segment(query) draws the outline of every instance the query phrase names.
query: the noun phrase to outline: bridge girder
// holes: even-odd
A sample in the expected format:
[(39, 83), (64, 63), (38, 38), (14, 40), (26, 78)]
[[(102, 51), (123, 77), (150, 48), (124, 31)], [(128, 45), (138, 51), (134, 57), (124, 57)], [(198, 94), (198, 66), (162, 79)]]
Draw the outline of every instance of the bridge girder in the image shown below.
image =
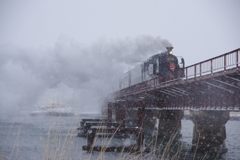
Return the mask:
[(125, 99), (129, 101), (133, 100), (138, 101), (140, 97), (144, 97), (146, 102), (146, 107), (153, 107), (156, 109), (189, 109), (212, 110), (240, 110), (240, 101), (238, 97), (240, 97), (240, 75), (237, 73), (232, 73), (232, 74), (216, 76), (208, 79), (200, 79), (200, 78), (195, 81), (190, 82), (185, 80), (180, 83), (176, 83), (171, 85), (161, 87), (146, 91), (147, 92), (133, 93), (126, 96), (122, 96), (121, 99)]

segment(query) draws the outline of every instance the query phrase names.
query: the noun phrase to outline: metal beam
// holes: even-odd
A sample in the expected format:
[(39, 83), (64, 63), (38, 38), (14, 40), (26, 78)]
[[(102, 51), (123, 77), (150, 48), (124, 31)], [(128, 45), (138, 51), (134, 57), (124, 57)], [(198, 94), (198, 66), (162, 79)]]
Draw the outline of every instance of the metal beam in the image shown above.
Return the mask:
[(157, 97), (149, 93), (144, 93), (142, 94), (148, 97), (152, 97), (151, 98), (157, 99)]
[(177, 94), (173, 92), (169, 91), (169, 89), (167, 90), (163, 90), (163, 91), (168, 93), (171, 94), (175, 95), (176, 96), (183, 96), (178, 94)]
[(240, 80), (229, 76), (226, 76), (227, 78), (240, 82)]
[(181, 94), (182, 95), (190, 95), (188, 94), (187, 94), (182, 91), (177, 90), (173, 88), (168, 89), (171, 90), (172, 90)]
[(232, 87), (238, 89), (240, 89), (240, 87), (235, 86), (231, 84), (229, 84), (225, 82), (215, 79), (213, 79), (213, 80), (218, 82)]
[(232, 94), (235, 92), (230, 90), (229, 90), (222, 87), (220, 87), (216, 85), (206, 82), (202, 82), (205, 83), (211, 86), (224, 90), (230, 92)]
[(171, 94), (161, 90), (158, 92), (161, 92), (168, 95), (175, 97), (177, 96)]
[(190, 93), (182, 89), (175, 87), (171, 87), (177, 90), (181, 91), (187, 94), (188, 95), (190, 95)]

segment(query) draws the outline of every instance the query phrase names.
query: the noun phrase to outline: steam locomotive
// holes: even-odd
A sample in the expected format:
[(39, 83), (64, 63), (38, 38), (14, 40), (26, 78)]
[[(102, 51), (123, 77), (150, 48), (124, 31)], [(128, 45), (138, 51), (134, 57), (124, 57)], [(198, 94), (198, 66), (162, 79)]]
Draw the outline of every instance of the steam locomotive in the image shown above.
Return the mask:
[(119, 88), (122, 89), (135, 85), (142, 82), (147, 81), (156, 77), (165, 77), (168, 75), (173, 77), (174, 78), (180, 78), (185, 76), (184, 73), (184, 65), (185, 67), (184, 59), (181, 57), (174, 56), (172, 51), (173, 47), (166, 47), (167, 51), (159, 54), (154, 55), (151, 57), (146, 61), (136, 66), (132, 69), (125, 73), (120, 80), (119, 84)]

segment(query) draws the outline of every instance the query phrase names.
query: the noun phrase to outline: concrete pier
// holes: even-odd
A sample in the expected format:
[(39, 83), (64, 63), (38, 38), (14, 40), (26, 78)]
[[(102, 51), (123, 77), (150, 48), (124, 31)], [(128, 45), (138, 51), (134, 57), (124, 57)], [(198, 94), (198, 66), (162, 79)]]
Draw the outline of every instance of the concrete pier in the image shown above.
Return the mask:
[(112, 120), (113, 117), (112, 116), (113, 112), (112, 111), (114, 107), (114, 103), (110, 102), (108, 103), (107, 112), (107, 118), (110, 120)]
[(158, 113), (157, 115), (158, 111), (156, 110), (149, 110), (145, 109), (144, 118), (143, 126), (145, 131), (148, 132), (150, 132), (152, 135), (154, 130), (155, 132), (157, 128), (156, 126), (157, 120)]
[(229, 112), (227, 111), (195, 111), (191, 110), (190, 113), (190, 117), (194, 124), (193, 136), (192, 145), (192, 150), (194, 151), (211, 152), (219, 153), (223, 153), (227, 152), (227, 149), (225, 145), (226, 133), (226, 129), (225, 125), (229, 119)]
[(116, 112), (116, 121), (119, 123), (125, 120), (125, 114), (126, 116), (125, 109), (126, 109), (123, 102), (117, 102), (116, 104), (115, 102)]
[(158, 131), (158, 135), (159, 137), (170, 138), (176, 136), (176, 137), (180, 137), (181, 135), (180, 131), (181, 129), (181, 120), (184, 114), (185, 113), (181, 110), (160, 110), (159, 113), (159, 120)]

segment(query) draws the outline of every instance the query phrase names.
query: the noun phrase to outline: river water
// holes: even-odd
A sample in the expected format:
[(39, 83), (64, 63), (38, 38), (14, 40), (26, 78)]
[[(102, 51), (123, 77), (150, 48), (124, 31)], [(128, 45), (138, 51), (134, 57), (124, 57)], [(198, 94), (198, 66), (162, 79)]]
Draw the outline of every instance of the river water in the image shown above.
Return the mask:
[[(45, 160), (62, 159), (72, 160), (79, 159), (104, 159), (108, 160), (117, 159), (131, 159), (133, 156), (126, 153), (112, 152), (107, 152), (103, 154), (99, 152), (94, 152), (90, 154), (80, 148), (84, 145), (86, 145), (86, 138), (80, 138), (76, 136), (78, 132), (76, 129), (79, 125), (79, 121), (83, 118), (95, 118), (92, 116), (31, 116), (27, 113), (20, 113), (14, 116), (9, 116), (2, 113), (0, 115), (0, 159), (7, 160), (7, 159), (30, 160), (34, 160), (47, 159)], [(226, 142), (228, 151), (221, 159), (236, 160), (240, 160), (240, 121), (229, 120), (226, 125), (227, 131), (227, 138)], [(189, 120), (182, 120), (182, 137), (180, 140), (184, 145), (184, 147), (190, 150), (193, 130), (193, 123)], [(118, 139), (114, 138), (113, 141), (114, 145), (122, 143), (129, 143), (124, 140)], [(145, 156), (138, 159), (153, 159), (153, 156)]]

